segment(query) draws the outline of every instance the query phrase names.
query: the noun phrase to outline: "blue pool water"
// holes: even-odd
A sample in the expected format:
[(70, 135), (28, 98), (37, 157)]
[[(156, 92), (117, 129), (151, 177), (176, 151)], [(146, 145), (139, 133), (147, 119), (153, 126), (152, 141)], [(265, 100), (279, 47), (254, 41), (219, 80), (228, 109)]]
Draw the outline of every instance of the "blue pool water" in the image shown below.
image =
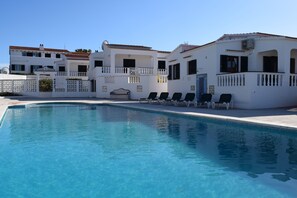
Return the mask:
[(292, 131), (239, 124), (228, 122), (145, 112), (109, 106), (95, 106), (66, 104), (48, 105), (32, 105), (25, 108), (12, 108), (7, 111), (0, 130), (0, 197), (270, 197), (297, 197), (297, 135)]

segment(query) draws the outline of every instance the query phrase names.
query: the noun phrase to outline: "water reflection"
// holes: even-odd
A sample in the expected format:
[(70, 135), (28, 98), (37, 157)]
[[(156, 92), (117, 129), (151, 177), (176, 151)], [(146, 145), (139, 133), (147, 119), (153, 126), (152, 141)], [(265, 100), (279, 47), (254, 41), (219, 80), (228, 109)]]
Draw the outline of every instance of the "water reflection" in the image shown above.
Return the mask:
[[(250, 126), (235, 124), (226, 124), (221, 121), (214, 121), (208, 122), (191, 119), (167, 117), (166, 123), (168, 123), (168, 135), (173, 138), (177, 139), (192, 148), (196, 149), (199, 154), (202, 154), (215, 161), (224, 167), (231, 171), (245, 171), (249, 177), (256, 177), (261, 174), (270, 173), (274, 179), (281, 181), (287, 181), (291, 179), (297, 180), (297, 169), (296, 165), (297, 161), (297, 138), (296, 134), (288, 135), (285, 130), (276, 129), (272, 132), (273, 129), (254, 126)], [(162, 128), (162, 132), (164, 133), (164, 128)]]

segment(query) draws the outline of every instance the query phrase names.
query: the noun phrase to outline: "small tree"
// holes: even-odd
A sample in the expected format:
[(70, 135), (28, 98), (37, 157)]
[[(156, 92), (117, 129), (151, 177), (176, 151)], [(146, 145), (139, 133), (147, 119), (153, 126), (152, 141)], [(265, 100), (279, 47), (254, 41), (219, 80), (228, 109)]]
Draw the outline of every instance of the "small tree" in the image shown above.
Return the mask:
[(76, 49), (75, 52), (80, 52), (87, 53), (91, 53), (93, 51), (90, 49)]
[(42, 92), (52, 92), (53, 88), (53, 83), (52, 79), (41, 79), (43, 80), (39, 80), (39, 91)]

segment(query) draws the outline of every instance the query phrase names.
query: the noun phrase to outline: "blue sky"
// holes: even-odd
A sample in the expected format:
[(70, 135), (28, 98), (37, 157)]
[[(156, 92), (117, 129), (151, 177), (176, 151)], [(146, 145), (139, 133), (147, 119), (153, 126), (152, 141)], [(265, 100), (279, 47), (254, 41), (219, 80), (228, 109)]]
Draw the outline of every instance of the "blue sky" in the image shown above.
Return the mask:
[(50, 48), (65, 48), (72, 51), (78, 48), (99, 49), (103, 40), (107, 40), (111, 43), (146, 45), (158, 50), (172, 50), (178, 45), (185, 42), (192, 44), (204, 44), (214, 40), (227, 33), (263, 32), (297, 37), (297, 0), (251, 0), (247, 1), (239, 0), (210, 0), (206, 1), (198, 0), (186, 0), (182, 1), (174, 0), (108, 0), (104, 1), (98, 0), (50, 0), (46, 1), (34, 0), (11, 0), (0, 2), (0, 65), (9, 63), (9, 55), (8, 46), (13, 45), (36, 47), (41, 43)]

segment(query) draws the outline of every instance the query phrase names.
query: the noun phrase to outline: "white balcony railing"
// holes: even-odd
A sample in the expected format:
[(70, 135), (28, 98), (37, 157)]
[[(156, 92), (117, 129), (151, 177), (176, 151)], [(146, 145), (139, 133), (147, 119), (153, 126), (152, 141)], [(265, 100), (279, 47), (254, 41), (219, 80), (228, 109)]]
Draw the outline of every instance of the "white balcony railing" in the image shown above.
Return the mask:
[(149, 67), (138, 67), (136, 70), (137, 74), (142, 75), (152, 75), (153, 73), (153, 68)]
[(297, 87), (297, 74), (290, 74), (289, 85), (291, 87)]
[(158, 69), (157, 72), (158, 75), (168, 75), (168, 73), (166, 69)]
[[(87, 76), (87, 72), (80, 72), (74, 71), (70, 71), (69, 74), (69, 76), (76, 77)], [(67, 76), (68, 75), (67, 72), (56, 72), (56, 76)]]
[(83, 76), (87, 76), (87, 72), (81, 72), (71, 71), (69, 72), (70, 76), (75, 76), (79, 77)]
[(67, 73), (65, 72), (56, 72), (56, 76), (67, 76)]
[[(137, 68), (131, 67), (115, 67), (114, 69), (114, 73), (118, 75), (153, 75), (154, 73), (154, 68), (150, 67), (135, 67)], [(97, 71), (98, 71), (99, 74), (108, 74), (112, 73), (112, 70), (110, 66), (105, 66), (103, 67), (98, 67)], [(168, 73), (166, 69), (158, 69), (157, 71), (157, 75), (168, 75)]]
[(217, 78), (217, 85), (220, 87), (235, 87), (246, 86), (250, 85), (262, 87), (279, 87), (283, 86), (284, 82), (284, 74), (280, 73), (275, 73), (255, 72), (246, 72), (242, 73), (238, 73), (226, 74), (218, 75)]
[(101, 73), (105, 74), (106, 73), (110, 73), (111, 71), (111, 67), (109, 66), (103, 66), (101, 69)]
[(283, 84), (283, 74), (273, 73), (258, 73), (257, 76), (257, 86), (282, 86)]
[(221, 87), (239, 86), (245, 86), (245, 73), (239, 73), (235, 74), (226, 74), (217, 76), (218, 86)]
[(118, 74), (130, 74), (130, 68), (124, 67), (115, 67), (115, 73)]
[(128, 79), (128, 83), (134, 83), (132, 84), (139, 83), (140, 83), (140, 77), (138, 76), (129, 76)]

